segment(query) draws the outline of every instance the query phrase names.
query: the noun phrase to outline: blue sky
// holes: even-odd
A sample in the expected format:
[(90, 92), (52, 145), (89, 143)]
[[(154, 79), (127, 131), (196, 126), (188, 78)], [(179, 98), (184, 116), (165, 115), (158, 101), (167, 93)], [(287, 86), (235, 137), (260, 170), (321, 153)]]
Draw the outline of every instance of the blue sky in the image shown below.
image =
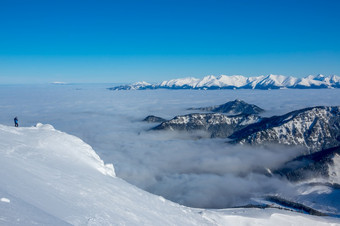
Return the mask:
[(199, 77), (212, 74), (216, 75), (225, 74), (229, 75), (240, 74), (247, 76), (254, 76), (273, 73), (301, 77), (311, 74), (340, 75), (340, 1), (268, 0), (248, 0), (230, 1), (208, 0), (204, 1), (196, 0), (153, 0), (69, 1), (0, 0), (0, 83), (40, 83), (57, 81), (74, 82), (132, 82), (144, 80), (154, 82), (175, 78), (192, 76)]

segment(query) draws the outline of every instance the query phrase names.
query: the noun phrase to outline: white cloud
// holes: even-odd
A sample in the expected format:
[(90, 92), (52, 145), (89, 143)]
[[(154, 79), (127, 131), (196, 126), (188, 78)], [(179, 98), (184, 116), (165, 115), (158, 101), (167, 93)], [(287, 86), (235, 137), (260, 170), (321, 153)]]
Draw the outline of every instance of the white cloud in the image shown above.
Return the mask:
[(340, 89), (310, 90), (217, 90), (213, 91), (181, 90), (112, 91), (106, 90), (107, 86), (74, 85), (64, 86), (45, 85), (47, 86), (2, 86), (0, 90), (0, 124), (12, 125), (14, 116), (18, 116), (20, 126), (31, 126), (39, 122), (52, 124), (55, 128), (77, 136), (92, 146), (105, 162), (114, 164), (117, 176), (122, 178), (142, 188), (183, 204), (199, 207), (222, 207), (245, 204), (252, 197), (270, 193), (289, 193), (294, 191), (289, 184), (274, 177), (266, 177), (261, 174), (264, 168), (272, 168), (297, 155), (300, 149), (288, 149), (277, 146), (266, 148), (255, 148), (227, 145), (223, 139), (208, 139), (194, 140), (182, 133), (154, 132), (145, 132), (154, 125), (140, 121), (145, 117), (151, 114), (169, 119), (177, 115), (190, 113), (186, 109), (190, 107), (200, 107), (218, 105), (234, 99), (241, 99), (249, 103), (255, 104), (268, 111), (263, 115), (282, 114), (305, 107), (320, 105), (340, 105)]

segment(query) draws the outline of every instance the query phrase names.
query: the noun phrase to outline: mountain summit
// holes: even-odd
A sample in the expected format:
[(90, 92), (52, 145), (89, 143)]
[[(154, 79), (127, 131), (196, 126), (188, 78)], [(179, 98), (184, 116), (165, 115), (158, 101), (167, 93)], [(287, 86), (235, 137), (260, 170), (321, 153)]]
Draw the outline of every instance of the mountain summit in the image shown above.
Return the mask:
[(227, 103), (221, 105), (209, 107), (195, 108), (190, 108), (187, 110), (196, 110), (209, 111), (219, 113), (224, 113), (233, 115), (242, 114), (258, 114), (265, 111), (263, 109), (253, 104), (249, 104), (241, 100), (237, 99), (236, 100), (227, 102)]
[(312, 75), (302, 78), (298, 78), (290, 76), (278, 75), (271, 74), (266, 76), (248, 77), (240, 75), (235, 75), (231, 76), (223, 75), (216, 77), (212, 75), (207, 76), (201, 79), (191, 77), (187, 78), (173, 79), (168, 81), (164, 81), (160, 83), (152, 84), (144, 82), (140, 82), (128, 85), (124, 85), (108, 88), (111, 90), (133, 90), (156, 89), (160, 88), (171, 89), (202, 89), (206, 90), (219, 89), (273, 89), (292, 88), (296, 89), (321, 88), (340, 88), (340, 77), (336, 75), (327, 76), (321, 75), (314, 76)]

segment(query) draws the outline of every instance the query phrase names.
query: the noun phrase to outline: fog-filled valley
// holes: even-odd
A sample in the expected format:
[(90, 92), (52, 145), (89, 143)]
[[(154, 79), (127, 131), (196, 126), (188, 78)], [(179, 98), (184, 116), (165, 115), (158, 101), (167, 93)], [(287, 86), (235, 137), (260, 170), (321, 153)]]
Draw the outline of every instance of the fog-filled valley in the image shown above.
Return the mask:
[[(20, 127), (34, 126), (38, 122), (52, 125), (57, 129), (79, 137), (91, 146), (105, 163), (110, 163), (114, 165), (117, 176), (145, 190), (186, 206), (208, 208), (223, 208), (255, 204), (264, 197), (278, 195), (285, 198), (298, 197), (303, 201), (302, 192), (315, 195), (302, 184), (295, 184), (283, 178), (270, 173), (297, 156), (307, 153), (304, 147), (289, 147), (280, 145), (252, 146), (226, 144), (227, 139), (206, 137), (203, 132), (192, 133), (169, 131), (149, 131), (158, 123), (147, 123), (142, 120), (149, 115), (155, 115), (169, 120), (176, 116), (196, 112), (188, 109), (218, 105), (237, 99), (259, 106), (266, 111), (260, 114), (265, 117), (284, 114), (294, 110), (316, 106), (340, 106), (340, 89), (298, 90), (300, 89), (262, 90), (154, 90), (111, 91), (107, 89), (111, 84), (78, 84), (62, 85), (49, 84), (45, 85), (1, 85), (0, 90), (0, 124), (13, 125), (13, 117), (18, 116)], [(340, 210), (333, 205), (331, 212), (338, 214)], [(330, 194), (324, 188), (320, 194)]]

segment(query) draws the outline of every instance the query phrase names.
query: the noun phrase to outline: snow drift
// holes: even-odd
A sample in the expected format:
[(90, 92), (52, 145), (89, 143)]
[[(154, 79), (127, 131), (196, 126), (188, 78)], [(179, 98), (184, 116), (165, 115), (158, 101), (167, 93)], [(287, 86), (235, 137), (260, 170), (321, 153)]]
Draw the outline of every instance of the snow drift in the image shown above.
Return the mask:
[(50, 125), (37, 124), (37, 127), (21, 128), (13, 128), (0, 125), (0, 146), (1, 154), (0, 163), (1, 167), (0, 176), (2, 182), (0, 188), (0, 225), (32, 225), (36, 224), (47, 225), (117, 225), (121, 224), (128, 225), (159, 225), (165, 223), (171, 225), (177, 224), (184, 225), (205, 225), (209, 223), (200, 216), (185, 208), (143, 191), (115, 177), (113, 165), (103, 163), (91, 147), (78, 138), (56, 130)]
[(292, 225), (326, 225), (330, 223), (339, 224), (339, 220), (335, 218), (323, 218), (311, 216), (275, 209), (234, 209), (217, 211), (187, 208), (141, 190), (116, 177), (113, 166), (102, 161), (91, 147), (78, 138), (56, 130), (50, 125), (38, 124), (34, 127), (16, 128), (0, 125), (0, 164), (1, 168), (0, 175), (1, 182), (0, 187), (0, 225), (153, 225), (225, 225), (229, 224), (246, 225), (253, 223), (261, 225)]

